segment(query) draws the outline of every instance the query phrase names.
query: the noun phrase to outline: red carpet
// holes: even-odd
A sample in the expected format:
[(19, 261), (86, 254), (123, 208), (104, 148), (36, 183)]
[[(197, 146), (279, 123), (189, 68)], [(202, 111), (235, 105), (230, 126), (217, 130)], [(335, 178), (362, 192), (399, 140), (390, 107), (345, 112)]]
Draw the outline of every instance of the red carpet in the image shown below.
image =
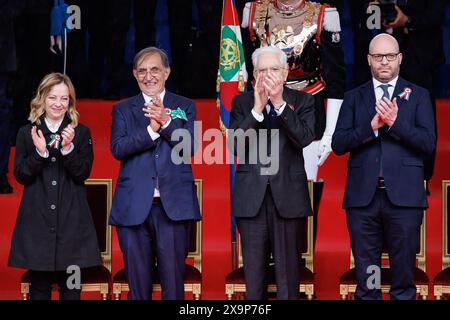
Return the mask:
[[(319, 177), (326, 181), (323, 199), (320, 210), (317, 246), (315, 253), (314, 270), (316, 274), (316, 294), (318, 299), (339, 299), (339, 277), (349, 267), (349, 242), (344, 212), (341, 208), (346, 172), (346, 157), (338, 157), (331, 155), (324, 166), (319, 172)], [(229, 211), (229, 172), (228, 165), (215, 165), (195, 164), (194, 169), (195, 177), (203, 180), (203, 251), (202, 270), (203, 278), (202, 299), (225, 299), (224, 280), (226, 274), (231, 271), (231, 253)], [(437, 110), (439, 135), (438, 152), (435, 174), (431, 184), (430, 208), (427, 213), (427, 272), (431, 280), (441, 269), (442, 206), (441, 181), (450, 178), (450, 168), (448, 164), (450, 160), (450, 101), (439, 101)], [(92, 131), (95, 158), (91, 178), (112, 178), (115, 184), (119, 168), (119, 162), (112, 157), (109, 151), (109, 142), (112, 102), (104, 101), (83, 100), (77, 105), (81, 115), (81, 122), (87, 125)], [(7, 267), (7, 262), (11, 237), (21, 196), (22, 188), (14, 179), (11, 173), (14, 159), (14, 148), (11, 155), (9, 177), (14, 189), (14, 195), (0, 195), (0, 213), (2, 221), (0, 228), (0, 299), (20, 299), (20, 276), (24, 271)], [(209, 128), (218, 128), (218, 112), (214, 100), (197, 100), (198, 119), (202, 121), (203, 132)], [(118, 245), (116, 233), (113, 232), (113, 273), (123, 267), (122, 256)], [(97, 299), (97, 295), (89, 294), (82, 297), (89, 299)], [(430, 286), (430, 298), (432, 298), (432, 290)]]

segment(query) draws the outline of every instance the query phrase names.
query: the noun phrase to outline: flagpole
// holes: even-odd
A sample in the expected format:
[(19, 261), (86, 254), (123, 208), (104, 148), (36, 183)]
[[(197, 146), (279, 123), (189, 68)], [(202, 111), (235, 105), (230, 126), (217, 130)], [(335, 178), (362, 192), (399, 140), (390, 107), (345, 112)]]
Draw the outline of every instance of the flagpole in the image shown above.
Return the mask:
[(67, 41), (68, 43), (67, 36), (67, 28), (64, 28), (64, 61), (63, 70), (63, 74), (66, 75), (67, 58)]

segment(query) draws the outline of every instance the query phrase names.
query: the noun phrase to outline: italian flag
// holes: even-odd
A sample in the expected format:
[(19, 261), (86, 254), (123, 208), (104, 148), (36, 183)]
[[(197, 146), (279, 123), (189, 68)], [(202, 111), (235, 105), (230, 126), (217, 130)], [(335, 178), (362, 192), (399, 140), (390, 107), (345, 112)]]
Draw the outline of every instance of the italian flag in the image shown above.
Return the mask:
[(245, 66), (245, 61), (239, 21), (234, 0), (224, 0), (223, 4), (221, 34), (220, 45), (220, 60), (217, 81), (217, 93), (218, 91), (217, 106), (220, 111), (220, 126), (224, 134), (229, 126), (229, 118), (231, 107), (231, 103), (234, 96), (244, 91), (247, 79), (247, 72)]

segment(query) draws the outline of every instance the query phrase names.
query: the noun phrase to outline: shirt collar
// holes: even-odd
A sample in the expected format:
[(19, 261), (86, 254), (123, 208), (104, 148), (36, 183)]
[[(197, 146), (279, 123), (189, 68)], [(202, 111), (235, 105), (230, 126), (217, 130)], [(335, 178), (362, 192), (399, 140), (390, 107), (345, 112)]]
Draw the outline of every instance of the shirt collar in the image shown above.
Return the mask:
[(374, 87), (374, 89), (378, 88), (380, 85), (389, 84), (392, 88), (396, 88), (395, 87), (398, 80), (399, 76), (397, 75), (396, 77), (387, 83), (383, 83), (374, 78), (372, 78)]
[[(151, 97), (147, 95), (143, 92), (142, 92), (145, 102), (145, 103), (149, 103), (151, 99)], [(160, 94), (160, 100), (162, 101), (164, 100), (165, 92), (166, 94), (165, 88)]]

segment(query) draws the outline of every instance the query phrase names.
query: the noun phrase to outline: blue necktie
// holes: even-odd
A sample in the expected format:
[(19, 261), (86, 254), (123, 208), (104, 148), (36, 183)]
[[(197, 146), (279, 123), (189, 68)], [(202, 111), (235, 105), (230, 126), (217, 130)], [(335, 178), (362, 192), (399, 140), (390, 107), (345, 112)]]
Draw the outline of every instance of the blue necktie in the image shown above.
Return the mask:
[[(386, 130), (386, 126), (383, 126), (383, 127), (379, 129), (380, 145), (380, 162), (379, 177), (383, 177), (383, 156), (381, 140), (381, 136)], [(385, 96), (388, 99), (390, 99), (390, 95), (388, 89), (391, 85), (389, 84), (383, 84), (378, 86), (383, 90), (383, 94), (382, 99), (382, 101)]]
[(380, 87), (383, 91), (383, 95), (382, 98), (386, 97), (386, 98), (390, 99), (390, 95), (388, 89), (388, 88), (392, 86), (389, 84), (381, 84), (383, 85), (379, 85), (379, 89)]
[(269, 125), (269, 129), (275, 129), (279, 128), (279, 126), (277, 122), (277, 117), (278, 115), (273, 105), (269, 99), (268, 105), (269, 103), (270, 109), (270, 110), (268, 114)]

